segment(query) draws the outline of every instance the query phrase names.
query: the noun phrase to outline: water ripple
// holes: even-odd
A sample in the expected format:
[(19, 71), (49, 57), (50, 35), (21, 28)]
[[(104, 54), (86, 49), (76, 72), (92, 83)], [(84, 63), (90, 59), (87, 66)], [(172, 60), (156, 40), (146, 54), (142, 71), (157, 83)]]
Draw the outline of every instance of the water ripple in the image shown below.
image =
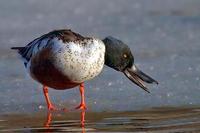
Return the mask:
[[(90, 132), (125, 132), (129, 131), (134, 132), (156, 132), (160, 133), (167, 132), (173, 133), (174, 132), (200, 132), (200, 113), (199, 108), (171, 108), (156, 108), (145, 110), (136, 111), (130, 112), (67, 112), (65, 113), (61, 112), (57, 112), (47, 113), (47, 118), (45, 114), (46, 113), (42, 112), (35, 114), (9, 114), (0, 116), (0, 132), (83, 132), (81, 133)], [(82, 117), (83, 113), (85, 113), (86, 117)]]

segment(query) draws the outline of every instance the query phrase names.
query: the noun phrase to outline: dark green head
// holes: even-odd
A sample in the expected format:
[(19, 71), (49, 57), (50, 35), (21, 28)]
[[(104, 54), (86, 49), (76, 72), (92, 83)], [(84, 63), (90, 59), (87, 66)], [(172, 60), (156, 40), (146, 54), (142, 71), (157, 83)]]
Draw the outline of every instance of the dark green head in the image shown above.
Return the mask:
[(106, 47), (105, 60), (105, 64), (110, 67), (118, 71), (122, 71), (126, 69), (127, 67), (131, 67), (132, 66), (134, 62), (134, 58), (129, 47), (121, 41), (117, 39), (110, 36), (108, 37), (106, 37), (103, 41)]
[(106, 49), (105, 56), (105, 65), (106, 65), (118, 71), (122, 72), (133, 82), (139, 86), (146, 91), (149, 92), (144, 83), (144, 82), (149, 83), (154, 83), (158, 84), (158, 82), (138, 69), (134, 64), (134, 58), (129, 47), (121, 41), (113, 37), (109, 36), (110, 37), (106, 37), (103, 41), (105, 45)]

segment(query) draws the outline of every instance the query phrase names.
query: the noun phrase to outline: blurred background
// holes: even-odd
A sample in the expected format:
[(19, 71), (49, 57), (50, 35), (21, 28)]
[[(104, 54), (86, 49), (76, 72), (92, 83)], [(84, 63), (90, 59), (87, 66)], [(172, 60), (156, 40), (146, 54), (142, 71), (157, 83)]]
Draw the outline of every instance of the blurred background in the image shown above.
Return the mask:
[[(46, 107), (42, 91), (42, 86), (35, 82), (27, 75), (22, 62), (15, 51), (9, 49), (13, 46), (24, 46), (35, 38), (55, 29), (69, 28), (85, 36), (94, 36), (102, 39), (109, 35), (116, 37), (129, 45), (135, 57), (135, 63), (145, 72), (159, 81), (159, 86), (149, 86), (151, 93), (147, 93), (129, 81), (123, 74), (116, 71), (105, 66), (103, 72), (96, 78), (86, 83), (86, 101), (90, 111), (127, 111), (155, 107), (178, 106), (198, 106), (200, 103), (200, 39), (200, 0), (194, 0), (125, 0), (68, 0), (63, 1), (59, 0), (16, 0), (14, 1), (0, 0), (0, 107), (0, 113), (17, 112), (33, 112)], [(78, 88), (62, 91), (50, 90), (50, 95), (53, 102), (58, 106), (71, 107), (75, 107), (79, 102), (80, 98)]]

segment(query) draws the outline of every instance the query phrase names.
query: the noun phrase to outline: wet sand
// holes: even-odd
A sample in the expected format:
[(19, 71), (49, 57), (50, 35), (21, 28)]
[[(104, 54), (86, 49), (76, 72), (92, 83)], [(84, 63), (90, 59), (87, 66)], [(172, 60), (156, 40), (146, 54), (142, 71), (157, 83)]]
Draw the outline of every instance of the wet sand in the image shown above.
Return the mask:
[(178, 108), (166, 107), (164, 108), (153, 108), (144, 110), (124, 112), (88, 112), (90, 111), (83, 112), (79, 111), (59, 112), (49, 112), (49, 113), (42, 111), (37, 113), (31, 114), (5, 114), (0, 116), (0, 132), (139, 132), (168, 133), (168, 132), (172, 133), (179, 132), (183, 133), (188, 132), (200, 132), (200, 108), (196, 107), (180, 107)]

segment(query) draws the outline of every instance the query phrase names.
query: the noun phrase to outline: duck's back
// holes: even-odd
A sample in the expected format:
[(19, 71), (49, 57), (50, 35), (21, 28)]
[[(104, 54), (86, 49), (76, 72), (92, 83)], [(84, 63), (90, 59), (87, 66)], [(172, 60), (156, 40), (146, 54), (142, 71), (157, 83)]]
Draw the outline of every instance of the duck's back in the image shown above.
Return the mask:
[(39, 82), (50, 87), (57, 89), (61, 89), (70, 88), (80, 84), (85, 81), (93, 78), (98, 75), (101, 71), (103, 67), (104, 63), (105, 47), (103, 42), (100, 39), (84, 37), (80, 35), (69, 30), (58, 30), (49, 33), (40, 37), (36, 39), (30, 43), (25, 47), (20, 49), (19, 52), (24, 60), (24, 63), (28, 71), (33, 78)]

